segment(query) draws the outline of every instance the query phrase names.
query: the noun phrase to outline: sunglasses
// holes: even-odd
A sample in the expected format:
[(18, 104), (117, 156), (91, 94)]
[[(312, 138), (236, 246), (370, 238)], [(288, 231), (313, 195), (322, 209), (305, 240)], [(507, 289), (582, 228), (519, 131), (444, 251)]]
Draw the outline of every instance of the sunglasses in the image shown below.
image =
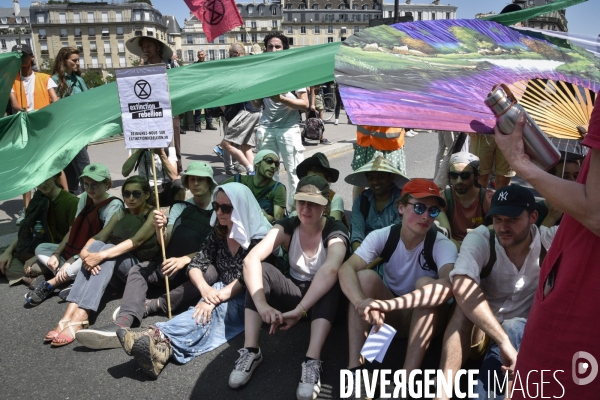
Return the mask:
[(279, 168), (280, 164), (280, 161), (276, 161), (270, 158), (267, 158), (263, 159), (263, 161), (270, 165), (275, 164), (275, 167), (278, 168)]
[(131, 191), (125, 190), (127, 191), (123, 191), (123, 197), (126, 199), (130, 198), (133, 194), (134, 199), (138, 199), (142, 196), (142, 192), (137, 190), (133, 191)]
[(470, 179), (471, 175), (475, 172), (471, 171), (466, 171), (464, 172), (448, 172), (448, 178), (451, 180), (455, 180), (459, 177), (464, 181)]
[(408, 203), (409, 205), (413, 205), (415, 213), (418, 215), (424, 214), (426, 210), (432, 218), (436, 218), (441, 212), (440, 208), (436, 206), (427, 207), (425, 204), (421, 203)]
[(234, 208), (232, 205), (222, 204), (220, 204), (215, 201), (211, 203), (213, 204), (212, 205), (213, 209), (216, 213), (219, 209), (225, 214), (231, 214)]
[(87, 183), (83, 183), (83, 186), (86, 190), (91, 188), (93, 190), (97, 189), (101, 183), (93, 183), (91, 184)]

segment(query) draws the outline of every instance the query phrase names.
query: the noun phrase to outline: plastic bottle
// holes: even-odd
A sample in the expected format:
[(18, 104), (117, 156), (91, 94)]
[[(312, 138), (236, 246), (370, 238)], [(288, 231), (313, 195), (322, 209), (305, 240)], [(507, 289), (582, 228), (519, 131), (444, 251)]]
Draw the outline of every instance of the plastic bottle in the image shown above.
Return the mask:
[(41, 238), (45, 232), (44, 229), (43, 225), (41, 221), (36, 221), (36, 222), (33, 228), (34, 234), (35, 237)]

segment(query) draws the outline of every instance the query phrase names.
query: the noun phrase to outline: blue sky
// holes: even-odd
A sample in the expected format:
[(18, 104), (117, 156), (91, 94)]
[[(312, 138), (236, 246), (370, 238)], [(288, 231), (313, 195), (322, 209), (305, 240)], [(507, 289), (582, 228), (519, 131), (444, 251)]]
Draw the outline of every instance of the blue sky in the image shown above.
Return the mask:
[[(583, 34), (596, 37), (600, 34), (600, 24), (596, 23), (600, 13), (600, 0), (588, 0), (587, 2), (572, 7), (567, 10), (567, 15), (569, 31), (575, 33)], [(499, 12), (503, 7), (511, 2), (510, 0), (442, 0), (442, 4), (451, 4), (458, 7), (457, 13), (459, 18), (474, 18), (475, 14), (482, 12), (486, 13), (492, 11)], [(161, 11), (162, 15), (175, 15), (180, 25), (183, 27), (183, 19), (189, 17), (189, 10), (183, 0), (152, 0), (154, 6)], [(12, 0), (0, 0), (1, 7), (8, 7), (12, 6)], [(31, 0), (19, 0), (21, 7), (27, 7), (31, 4)], [(431, 0), (414, 0), (413, 4), (422, 3), (431, 3)], [(385, 0), (386, 3), (393, 3), (393, 1)], [(404, 0), (399, 0), (402, 4)]]

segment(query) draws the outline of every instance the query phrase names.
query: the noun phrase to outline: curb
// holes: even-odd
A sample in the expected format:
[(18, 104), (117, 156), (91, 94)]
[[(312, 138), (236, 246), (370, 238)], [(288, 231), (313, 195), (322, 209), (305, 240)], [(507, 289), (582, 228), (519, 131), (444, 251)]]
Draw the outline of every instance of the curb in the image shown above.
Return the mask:
[(325, 148), (322, 146), (316, 149), (308, 150), (304, 152), (305, 159), (309, 157), (318, 152), (322, 153), (328, 157), (333, 157), (349, 151), (353, 150), (354, 146), (354, 142), (352, 143), (336, 143)]

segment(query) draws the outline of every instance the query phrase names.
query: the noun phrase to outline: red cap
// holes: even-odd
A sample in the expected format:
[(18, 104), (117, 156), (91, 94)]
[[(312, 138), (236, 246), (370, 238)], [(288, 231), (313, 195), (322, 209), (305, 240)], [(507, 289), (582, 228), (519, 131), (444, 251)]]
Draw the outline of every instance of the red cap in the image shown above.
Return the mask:
[(426, 179), (420, 178), (416, 178), (411, 180), (407, 183), (403, 187), (401, 195), (409, 194), (413, 197), (418, 199), (428, 197), (437, 197), (439, 201), (441, 207), (446, 207), (446, 201), (441, 197), (439, 188), (433, 181)]

